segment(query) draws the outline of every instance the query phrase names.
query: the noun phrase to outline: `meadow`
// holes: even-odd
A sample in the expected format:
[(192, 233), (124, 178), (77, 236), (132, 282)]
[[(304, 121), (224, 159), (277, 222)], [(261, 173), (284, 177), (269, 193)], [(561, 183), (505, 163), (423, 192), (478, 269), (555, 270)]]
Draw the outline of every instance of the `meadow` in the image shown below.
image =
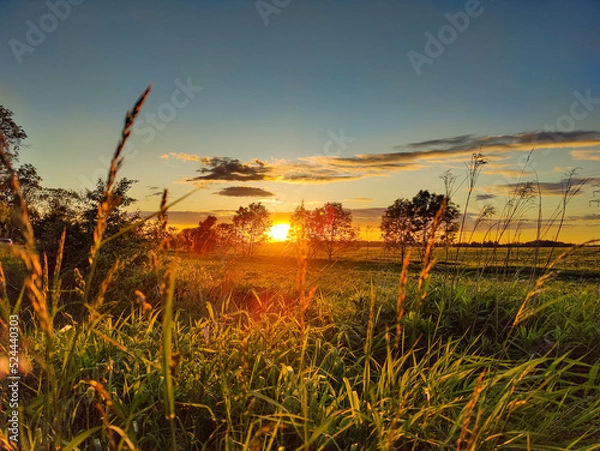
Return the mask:
[[(16, 176), (10, 179), (18, 202), (24, 243), (1, 247), (0, 302), (3, 371), (0, 446), (8, 450), (417, 450), (596, 450), (600, 442), (600, 275), (599, 247), (545, 248), (435, 248), (435, 232), (424, 250), (417, 247), (403, 260), (376, 247), (355, 249), (334, 259), (308, 258), (304, 243), (264, 245), (252, 258), (229, 253), (200, 255), (169, 250), (167, 239), (152, 239), (153, 247), (128, 256), (118, 239), (144, 225), (145, 220), (131, 222), (125, 230), (108, 232), (111, 215), (119, 204), (117, 173), (123, 161), (122, 150), (148, 90), (129, 115), (98, 201), (90, 247), (69, 243), (64, 232), (52, 253), (40, 254)], [(165, 232), (168, 206), (165, 194), (150, 233)], [(68, 251), (88, 256), (83, 271), (72, 265)], [(16, 396), (9, 382), (11, 376), (20, 377)], [(7, 365), (18, 349), (18, 368)], [(14, 334), (18, 341), (14, 348), (9, 345)]]
[[(164, 287), (122, 294), (118, 302), (108, 299), (96, 314), (75, 319), (57, 309), (54, 334), (45, 333), (29, 309), (22, 308), (23, 346), (34, 367), (21, 383), (21, 449), (223, 449), (374, 450), (385, 449), (465, 449), (593, 450), (600, 444), (600, 324), (598, 248), (582, 247), (557, 262), (553, 278), (536, 287), (519, 260), (533, 251), (525, 249), (505, 268), (480, 274), (473, 270), (479, 257), (475, 249), (464, 249), (459, 266), (443, 261), (444, 249), (436, 250), (440, 260), (419, 290), (421, 263), (415, 256), (401, 283), (402, 261), (377, 249), (359, 249), (334, 262), (319, 259), (309, 262), (305, 289), (311, 292), (304, 330), (299, 321), (297, 262), (288, 244), (266, 245), (256, 257), (245, 259), (229, 255), (201, 257), (183, 253), (163, 255)], [(5, 423), (0, 437), (6, 449), (12, 449)], [(399, 290), (407, 294), (399, 317)], [(2, 261), (10, 267), (11, 257), (5, 251)]]

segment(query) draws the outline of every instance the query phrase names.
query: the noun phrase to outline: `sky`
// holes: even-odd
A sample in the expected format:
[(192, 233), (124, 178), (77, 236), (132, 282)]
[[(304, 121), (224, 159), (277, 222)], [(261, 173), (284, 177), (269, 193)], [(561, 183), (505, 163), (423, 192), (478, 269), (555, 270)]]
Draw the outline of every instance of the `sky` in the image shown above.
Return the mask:
[[(170, 220), (178, 225), (193, 224), (213, 213), (225, 221), (239, 206), (262, 201), (280, 222), (303, 200), (309, 209), (327, 202), (342, 202), (361, 226), (377, 225), (383, 210), (397, 198), (411, 198), (421, 189), (444, 193), (442, 173), (450, 169), (456, 177), (452, 198), (462, 209), (466, 202), (465, 166), (474, 152), (481, 152), (486, 160), (469, 205), (469, 223), (486, 204), (493, 204), (500, 215), (520, 182), (537, 181), (542, 194), (542, 220), (549, 221), (560, 205), (566, 172), (574, 170), (574, 183), (585, 182), (567, 206), (562, 240), (579, 242), (600, 236), (600, 4), (598, 0), (527, 2), (504, 0), (375, 1), (281, 0), (178, 1), (0, 0), (0, 103), (13, 111), (15, 120), (26, 130), (28, 147), (21, 159), (36, 165), (45, 186), (78, 189), (91, 188), (98, 177), (105, 177), (126, 113), (149, 84), (153, 87), (132, 134), (122, 175), (139, 181), (131, 192), (142, 212), (158, 208), (161, 191), (166, 188), (172, 200), (198, 190), (174, 207)], [(520, 211), (524, 239), (532, 239), (539, 210), (535, 198)]]

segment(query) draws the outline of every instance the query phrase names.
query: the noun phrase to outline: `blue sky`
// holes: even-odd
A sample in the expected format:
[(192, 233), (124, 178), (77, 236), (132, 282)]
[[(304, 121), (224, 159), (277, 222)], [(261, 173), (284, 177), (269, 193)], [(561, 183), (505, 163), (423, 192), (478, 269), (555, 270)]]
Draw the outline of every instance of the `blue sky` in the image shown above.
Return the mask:
[[(133, 193), (141, 210), (152, 210), (160, 200), (151, 194), (167, 187), (175, 198), (195, 187), (189, 180), (200, 175), (202, 189), (176, 208), (183, 211), (233, 210), (252, 201), (265, 201), (274, 213), (290, 212), (303, 198), (309, 205), (340, 200), (345, 206), (375, 212), (399, 197), (412, 197), (420, 188), (443, 191), (438, 174), (451, 168), (462, 181), (470, 145), (489, 141), (470, 139), (463, 149), (451, 148), (448, 139), (459, 136), (504, 137), (496, 148), (480, 148), (491, 160), (479, 182), (481, 194), (494, 194), (498, 209), (506, 200), (504, 187), (518, 180), (528, 151), (536, 146), (529, 163), (542, 183), (559, 183), (566, 168), (580, 167), (579, 176), (592, 179), (570, 205), (570, 236), (575, 237), (600, 225), (593, 191), (600, 188), (600, 137), (573, 133), (550, 149), (539, 133), (509, 149), (505, 144), (521, 134), (545, 131), (600, 131), (600, 2), (450, 1), (185, 1), (1, 0), (0, 5), (0, 103), (11, 109), (30, 137), (24, 159), (36, 165), (46, 185), (78, 189), (106, 171), (105, 163), (115, 147), (124, 114), (149, 82), (154, 88), (144, 109), (123, 175), (139, 180)], [(217, 178), (213, 171), (224, 170), (224, 157), (236, 160), (249, 172), (258, 158), (269, 170), (248, 181), (238, 174)], [(451, 33), (441, 55), (430, 58), (426, 51), (428, 32), (438, 40)], [(173, 96), (181, 84), (194, 86), (193, 98), (175, 96), (180, 108), (173, 107)], [(426, 145), (408, 146), (439, 139), (443, 156), (432, 158)], [(415, 71), (408, 52), (417, 52), (430, 60)], [(548, 184), (547, 217), (558, 200)], [(469, 18), (462, 31), (457, 30), (448, 17)], [(414, 157), (367, 157), (415, 151)], [(455, 201), (464, 205), (464, 184), (455, 194)], [(48, 29), (41, 38), (30, 31), (32, 26)], [(238, 197), (224, 194), (256, 194), (259, 197)], [(202, 157), (216, 157), (208, 167)], [(472, 204), (475, 211), (484, 201)]]

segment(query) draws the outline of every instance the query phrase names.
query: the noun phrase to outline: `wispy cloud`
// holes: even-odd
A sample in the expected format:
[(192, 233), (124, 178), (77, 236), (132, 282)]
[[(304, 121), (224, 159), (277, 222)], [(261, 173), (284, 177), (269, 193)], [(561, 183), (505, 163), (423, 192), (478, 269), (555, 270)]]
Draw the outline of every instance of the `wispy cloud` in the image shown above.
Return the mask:
[(493, 199), (497, 197), (495, 194), (487, 193), (483, 193), (481, 194), (477, 194), (476, 196), (476, 200), (479, 201), (489, 200)]
[[(463, 135), (454, 137), (411, 143), (395, 147), (396, 152), (365, 154), (360, 154), (349, 157), (329, 156), (324, 155), (303, 157), (294, 161), (276, 160), (268, 162), (257, 159), (245, 162), (229, 157), (208, 157), (174, 152), (160, 156), (166, 159), (173, 158), (201, 163), (196, 175), (187, 182), (250, 181), (277, 181), (291, 183), (324, 183), (355, 180), (368, 177), (383, 176), (399, 171), (420, 169), (429, 164), (452, 161), (461, 158), (466, 158), (475, 152), (483, 152), (488, 160), (498, 161), (502, 158), (499, 154), (517, 151), (530, 151), (531, 149), (560, 148), (568, 149), (595, 146), (600, 146), (600, 132), (579, 130), (570, 132), (526, 132), (507, 135), (487, 136)], [(571, 151), (571, 155), (591, 157), (597, 155), (597, 151), (576, 149)], [(517, 170), (504, 169), (505, 175), (516, 176)]]
[(202, 162), (202, 160), (206, 157), (201, 157), (197, 155), (184, 153), (180, 152), (179, 153), (175, 152), (169, 152), (171, 153), (166, 153), (161, 155), (160, 157), (161, 159), (165, 159), (174, 158), (179, 160), (188, 161)]
[(237, 186), (227, 187), (221, 190), (214, 193), (215, 194), (223, 196), (236, 197), (270, 197), (274, 196), (274, 193), (268, 191), (260, 188), (255, 187)]
[(578, 149), (570, 151), (571, 157), (576, 160), (591, 161), (600, 161), (600, 150), (592, 150), (588, 149), (584, 150)]
[[(569, 179), (564, 178), (556, 182), (531, 182), (532, 192), (537, 193), (538, 186), (543, 196), (562, 196), (567, 188), (569, 184), (576, 189), (599, 183), (600, 183), (600, 178), (594, 177), (586, 178), (573, 177)], [(506, 194), (513, 194), (518, 190), (523, 189), (528, 182), (524, 182), (522, 183), (512, 183), (494, 186), (494, 188)]]
[(571, 216), (568, 218), (570, 221), (583, 222), (600, 222), (600, 214), (595, 213), (593, 214), (589, 214), (578, 216)]

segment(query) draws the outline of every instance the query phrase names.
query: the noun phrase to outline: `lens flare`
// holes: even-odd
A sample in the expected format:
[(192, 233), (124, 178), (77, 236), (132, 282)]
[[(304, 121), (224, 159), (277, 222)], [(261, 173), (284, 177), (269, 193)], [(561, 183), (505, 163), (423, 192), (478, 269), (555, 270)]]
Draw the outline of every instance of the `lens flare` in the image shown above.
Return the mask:
[(289, 228), (290, 230), (290, 225), (286, 223), (282, 223), (280, 224), (276, 224), (271, 227), (269, 233), (270, 239), (273, 241), (286, 241), (288, 236)]

